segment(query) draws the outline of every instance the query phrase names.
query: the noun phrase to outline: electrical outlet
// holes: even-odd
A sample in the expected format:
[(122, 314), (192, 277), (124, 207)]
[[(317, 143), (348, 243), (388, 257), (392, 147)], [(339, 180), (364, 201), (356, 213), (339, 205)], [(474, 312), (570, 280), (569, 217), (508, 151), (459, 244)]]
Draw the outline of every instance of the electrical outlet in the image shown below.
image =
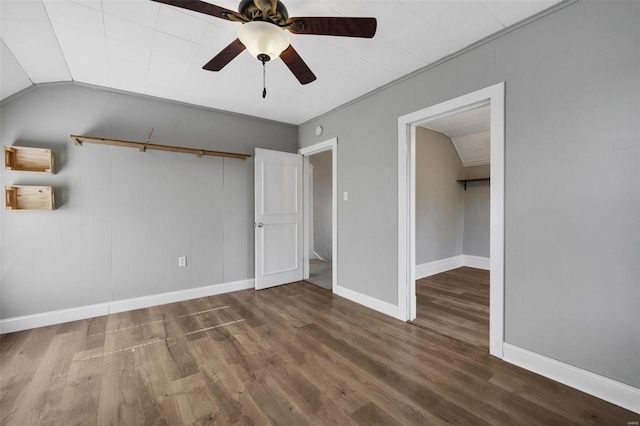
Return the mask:
[(179, 267), (185, 267), (186, 265), (186, 257), (182, 256), (184, 257), (179, 257), (178, 261)]

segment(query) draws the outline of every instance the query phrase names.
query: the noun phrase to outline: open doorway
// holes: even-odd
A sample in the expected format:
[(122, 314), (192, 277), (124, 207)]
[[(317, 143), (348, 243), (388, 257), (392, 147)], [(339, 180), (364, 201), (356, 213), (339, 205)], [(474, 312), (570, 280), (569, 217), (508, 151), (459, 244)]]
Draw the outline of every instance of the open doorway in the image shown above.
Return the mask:
[(304, 254), (304, 279), (308, 282), (334, 292), (337, 283), (337, 140), (336, 138), (299, 150), (303, 157), (304, 172), (303, 174), (305, 194), (304, 211)]
[(489, 347), (490, 187), (490, 103), (487, 101), (469, 109), (428, 120), (416, 128), (415, 218), (416, 264), (416, 317), (413, 324), (474, 347), (487, 351)]
[(309, 211), (309, 277), (306, 281), (329, 290), (332, 290), (332, 261), (333, 257), (332, 248), (332, 151), (328, 150), (310, 155), (308, 172), (309, 180), (309, 198), (310, 202)]
[(408, 321), (414, 320), (416, 316), (416, 196), (415, 190), (416, 174), (416, 138), (417, 128), (437, 118), (449, 116), (468, 110), (475, 109), (484, 104), (490, 104), (490, 149), (491, 161), (490, 170), (491, 182), (490, 205), (490, 260), (489, 313), (489, 354), (503, 358), (504, 328), (504, 160), (505, 138), (504, 83), (499, 83), (494, 85), (406, 115), (398, 118), (398, 318)]

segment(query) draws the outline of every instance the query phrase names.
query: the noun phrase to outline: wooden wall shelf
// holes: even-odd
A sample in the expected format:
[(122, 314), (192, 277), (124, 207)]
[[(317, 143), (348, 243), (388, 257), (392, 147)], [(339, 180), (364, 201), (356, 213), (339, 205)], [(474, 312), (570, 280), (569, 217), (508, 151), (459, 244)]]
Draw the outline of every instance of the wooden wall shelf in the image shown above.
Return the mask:
[(127, 147), (136, 148), (143, 152), (149, 149), (154, 150), (166, 151), (193, 154), (199, 157), (204, 155), (209, 156), (213, 156), (243, 159), (244, 161), (252, 155), (208, 150), (155, 144), (143, 142), (137, 142), (113, 139), (109, 139), (86, 136), (75, 135), (71, 135), (71, 137), (75, 142), (75, 144), (81, 146), (85, 143), (89, 143)]
[(42, 173), (52, 174), (55, 173), (54, 166), (54, 158), (53, 151), (49, 149), (45, 149), (19, 146), (4, 146), (5, 171), (12, 171)]
[(473, 182), (486, 181), (490, 181), (490, 177), (485, 177), (483, 178), (464, 179), (458, 180), (456, 182), (463, 183), (465, 192), (467, 189), (467, 182)]
[(55, 203), (54, 188), (47, 186), (5, 186), (5, 206), (6, 210), (51, 210), (55, 209)]

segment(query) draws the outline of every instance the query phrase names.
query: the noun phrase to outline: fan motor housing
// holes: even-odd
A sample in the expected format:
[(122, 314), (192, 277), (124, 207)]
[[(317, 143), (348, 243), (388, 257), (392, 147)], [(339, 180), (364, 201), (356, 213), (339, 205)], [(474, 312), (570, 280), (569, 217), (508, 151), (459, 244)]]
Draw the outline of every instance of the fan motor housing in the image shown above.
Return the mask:
[[(268, 0), (242, 0), (239, 5), (238, 10), (239, 13), (251, 21), (256, 20), (262, 20), (271, 22), (277, 25), (284, 25), (288, 19), (288, 12), (285, 6), (278, 0), (275, 13), (268, 13), (271, 8), (271, 2)], [(260, 8), (256, 5), (259, 4)]]

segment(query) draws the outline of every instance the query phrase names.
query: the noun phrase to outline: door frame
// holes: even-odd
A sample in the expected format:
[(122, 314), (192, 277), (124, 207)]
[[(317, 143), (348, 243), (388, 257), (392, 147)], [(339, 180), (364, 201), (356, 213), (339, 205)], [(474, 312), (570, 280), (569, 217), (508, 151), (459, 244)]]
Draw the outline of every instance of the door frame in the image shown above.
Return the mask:
[(490, 322), (489, 354), (503, 359), (504, 326), (504, 209), (505, 187), (504, 183), (505, 165), (505, 82), (496, 84), (417, 111), (398, 118), (398, 318), (404, 321), (416, 319), (415, 250), (415, 211), (416, 199), (415, 190), (416, 168), (416, 127), (434, 118), (445, 116), (475, 107), (479, 104), (489, 102), (491, 106), (490, 116), (491, 130), (491, 152), (490, 239)]
[(298, 150), (298, 153), (303, 156), (303, 249), (304, 253), (303, 258), (303, 279), (309, 279), (309, 257), (310, 225), (309, 220), (310, 216), (309, 212), (310, 198), (310, 183), (308, 174), (309, 162), (309, 156), (326, 151), (332, 151), (332, 292), (335, 293), (338, 286), (338, 217), (337, 210), (338, 180), (337, 176), (338, 154), (337, 149), (338, 139), (336, 137)]

